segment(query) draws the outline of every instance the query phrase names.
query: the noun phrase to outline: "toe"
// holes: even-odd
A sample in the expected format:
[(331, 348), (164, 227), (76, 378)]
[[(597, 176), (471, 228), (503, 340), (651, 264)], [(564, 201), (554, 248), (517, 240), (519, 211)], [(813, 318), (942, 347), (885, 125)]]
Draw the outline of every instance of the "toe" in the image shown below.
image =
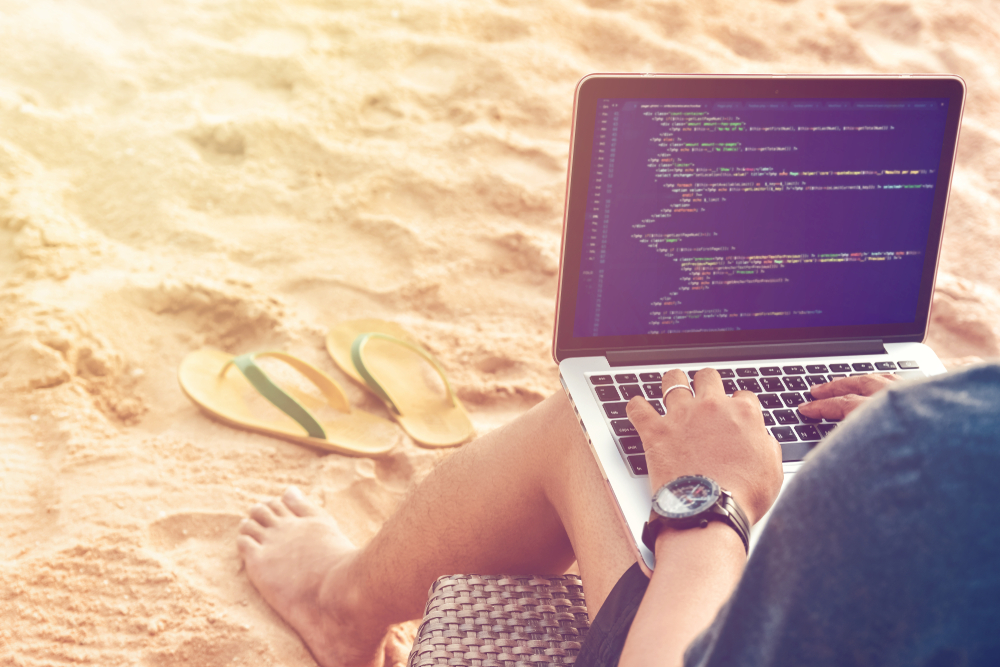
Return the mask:
[(255, 541), (259, 544), (263, 543), (266, 531), (264, 527), (260, 525), (257, 521), (249, 519), (244, 519), (239, 523), (238, 531), (241, 537), (246, 537)]
[(267, 505), (276, 516), (280, 518), (289, 517), (293, 515), (291, 510), (286, 505), (281, 498), (274, 498), (267, 502)]
[(301, 517), (310, 516), (315, 516), (323, 514), (322, 510), (307, 499), (297, 487), (292, 486), (288, 488), (282, 497), (283, 503), (296, 515)]
[(256, 504), (250, 508), (249, 516), (262, 526), (266, 528), (275, 526), (277, 523), (277, 518), (272, 510), (267, 505), (261, 504)]
[(246, 534), (242, 534), (237, 537), (237, 548), (239, 553), (244, 559), (256, 556), (263, 546), (255, 539)]

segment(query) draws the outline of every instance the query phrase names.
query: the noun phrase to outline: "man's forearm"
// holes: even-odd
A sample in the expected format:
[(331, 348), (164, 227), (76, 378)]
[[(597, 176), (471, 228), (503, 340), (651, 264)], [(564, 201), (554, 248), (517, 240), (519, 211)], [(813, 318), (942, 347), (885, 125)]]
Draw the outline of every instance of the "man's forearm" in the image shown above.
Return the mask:
[(623, 667), (681, 667), (686, 646), (713, 620), (719, 609), (732, 592), (742, 573), (746, 560), (746, 551), (737, 533), (729, 526), (719, 522), (712, 522), (707, 527), (679, 530), (663, 529), (656, 543), (656, 568), (630, 630), (619, 663)]

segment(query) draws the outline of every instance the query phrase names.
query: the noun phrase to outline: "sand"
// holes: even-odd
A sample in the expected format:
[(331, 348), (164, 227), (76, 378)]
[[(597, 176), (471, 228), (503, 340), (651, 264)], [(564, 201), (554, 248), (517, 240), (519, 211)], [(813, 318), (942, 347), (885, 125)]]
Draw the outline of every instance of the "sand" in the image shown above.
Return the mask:
[(441, 359), (480, 433), (505, 423), (559, 387), (550, 348), (572, 96), (578, 78), (595, 71), (753, 72), (951, 72), (965, 77), (970, 89), (929, 341), (950, 367), (1000, 355), (1000, 184), (1000, 130), (1000, 12), (991, 2), (796, 2), (592, 0), (352, 2), (244, 1), (0, 0), (0, 514), (0, 665), (314, 665), (297, 636), (274, 615), (245, 578), (234, 545), (234, 527), (248, 507), (294, 483), (336, 515), (353, 540), (367, 541), (410, 488), (447, 452), (424, 450), (401, 435), (392, 454), (378, 461), (333, 455), (223, 426), (200, 413), (179, 391), (175, 371), (184, 354), (207, 344), (233, 353), (280, 348), (310, 361), (342, 383), (354, 405), (385, 416), (382, 405), (338, 371), (323, 349), (324, 332), (340, 320), (376, 316), (400, 322)]

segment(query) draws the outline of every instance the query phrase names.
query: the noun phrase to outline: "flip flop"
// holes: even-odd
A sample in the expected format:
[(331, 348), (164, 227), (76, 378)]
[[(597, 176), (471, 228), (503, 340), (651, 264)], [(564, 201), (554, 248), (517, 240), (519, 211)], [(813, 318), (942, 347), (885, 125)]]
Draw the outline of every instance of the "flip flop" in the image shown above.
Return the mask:
[[(346, 396), (340, 386), (322, 371), (291, 355), (282, 352), (270, 351), (234, 356), (216, 350), (204, 349), (187, 354), (177, 372), (182, 391), (201, 409), (213, 417), (230, 425), (341, 454), (367, 456), (376, 456), (390, 451), (398, 438), (398, 431), (389, 421), (350, 407)], [(326, 401), (291, 387), (282, 390), (254, 360), (263, 357), (280, 360), (299, 372), (321, 392)], [(263, 415), (255, 412), (249, 399), (257, 392), (285, 414)], [(331, 408), (338, 413), (332, 418), (317, 419), (310, 409)]]
[[(475, 430), (467, 413), (452, 389), (443, 369), (434, 357), (396, 323), (368, 319), (341, 323), (330, 332), (326, 340), (327, 348), (338, 367), (383, 400), (393, 417), (417, 443), (432, 447), (444, 447), (460, 444), (474, 437)], [(440, 377), (440, 384), (435, 380), (434, 375)]]

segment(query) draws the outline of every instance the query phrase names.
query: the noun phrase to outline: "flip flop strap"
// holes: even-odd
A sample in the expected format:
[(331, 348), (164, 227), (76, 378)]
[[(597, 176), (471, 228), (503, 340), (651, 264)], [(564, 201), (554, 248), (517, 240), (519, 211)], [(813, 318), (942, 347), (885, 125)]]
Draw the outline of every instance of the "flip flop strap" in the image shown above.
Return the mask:
[(368, 386), (375, 394), (389, 405), (396, 414), (401, 414), (395, 403), (378, 381), (373, 377), (363, 360), (362, 349), (371, 339), (381, 339), (408, 348), (430, 363), (440, 376), (451, 404), (456, 405), (454, 393), (443, 369), (434, 357), (418, 346), (389, 335), (376, 332), (360, 334), (353, 342), (351, 350), (351, 356), (355, 367)]
[(326, 439), (326, 432), (309, 410), (277, 385), (255, 361), (256, 357), (271, 357), (284, 362), (298, 371), (315, 385), (322, 393), (332, 407), (349, 412), (349, 406), (345, 395), (336, 383), (321, 371), (301, 360), (286, 353), (275, 351), (266, 351), (238, 356), (230, 360), (223, 368), (220, 375), (225, 373), (231, 364), (236, 366), (256, 390), (265, 398), (304, 428), (310, 437)]

